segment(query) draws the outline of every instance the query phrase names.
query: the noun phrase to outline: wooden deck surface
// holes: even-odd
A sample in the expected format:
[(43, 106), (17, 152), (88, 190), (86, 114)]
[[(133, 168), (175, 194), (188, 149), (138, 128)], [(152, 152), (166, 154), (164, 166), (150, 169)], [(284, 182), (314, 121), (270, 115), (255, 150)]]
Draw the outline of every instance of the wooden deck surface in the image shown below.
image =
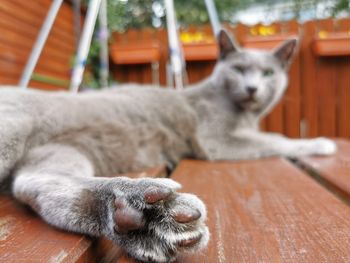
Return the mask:
[[(0, 195), (0, 262), (13, 263), (17, 262), (50, 263), (76, 262), (79, 263), (96, 262), (101, 258), (108, 259), (117, 255), (121, 252), (112, 246), (111, 242), (103, 239), (99, 240), (93, 240), (81, 235), (65, 232), (50, 226), (44, 222), (32, 211), (27, 207), (18, 203), (10, 197), (4, 195)], [(125, 175), (133, 178), (146, 176), (155, 177), (165, 176), (165, 167), (157, 167), (138, 173), (133, 173)]]
[(316, 179), (332, 190), (335, 191), (343, 197), (346, 198), (350, 198), (350, 141), (338, 139), (336, 140), (338, 148), (337, 152), (335, 155), (327, 157), (319, 157), (311, 156), (299, 158), (298, 160), (301, 165), (315, 176), (317, 177)]
[(211, 238), (208, 248), (201, 253), (181, 257), (177, 262), (303, 262), (350, 262), (350, 208), (316, 182), (286, 160), (282, 159), (265, 159), (265, 160), (230, 163), (213, 163), (194, 161), (186, 161), (181, 163), (172, 178), (183, 184), (183, 191), (196, 193), (207, 205), (209, 218), (208, 223), (211, 234)]
[[(209, 246), (204, 250), (193, 255), (181, 255), (176, 263), (199, 262), (333, 262), (350, 262), (350, 210), (348, 198), (350, 194), (350, 142), (337, 139), (338, 151), (336, 155), (328, 157), (300, 157), (296, 164), (282, 158), (272, 158), (252, 161), (226, 162), (182, 161), (171, 177), (183, 185), (182, 192), (190, 192), (196, 194), (207, 204), (208, 214), (208, 224), (211, 235)], [(105, 239), (95, 240), (58, 230), (47, 225), (29, 210), (6, 196), (0, 196), (0, 262), (102, 262), (135, 263), (121, 250)], [(164, 168), (156, 168), (142, 173), (129, 174), (133, 177), (166, 175)], [(340, 199), (337, 191), (343, 193)]]

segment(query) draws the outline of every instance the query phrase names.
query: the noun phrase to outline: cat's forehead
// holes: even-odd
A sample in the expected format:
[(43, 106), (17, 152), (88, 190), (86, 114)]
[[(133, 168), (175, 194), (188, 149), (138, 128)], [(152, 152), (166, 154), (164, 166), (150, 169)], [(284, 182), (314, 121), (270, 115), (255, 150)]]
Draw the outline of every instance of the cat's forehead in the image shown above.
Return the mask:
[(259, 66), (274, 65), (278, 65), (276, 59), (272, 53), (268, 51), (251, 49), (242, 49), (241, 51), (237, 52), (234, 53), (227, 57), (227, 62), (232, 63), (249, 64), (253, 64)]

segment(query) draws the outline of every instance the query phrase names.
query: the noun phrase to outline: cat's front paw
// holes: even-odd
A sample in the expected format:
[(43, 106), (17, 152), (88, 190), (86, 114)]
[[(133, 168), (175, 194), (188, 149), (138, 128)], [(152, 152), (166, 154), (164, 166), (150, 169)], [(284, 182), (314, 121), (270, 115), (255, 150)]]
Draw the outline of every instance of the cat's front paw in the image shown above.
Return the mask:
[(112, 218), (114, 235), (111, 239), (121, 246), (132, 256), (139, 260), (147, 262), (170, 262), (176, 259), (178, 253), (189, 251), (193, 252), (203, 247), (207, 244), (209, 237), (208, 229), (205, 224), (206, 214), (205, 206), (202, 201), (195, 196), (190, 194), (177, 193), (174, 191), (181, 186), (174, 181), (169, 179), (156, 179), (146, 178), (130, 180), (123, 188), (114, 191), (115, 198), (113, 203)]
[(318, 155), (331, 155), (335, 153), (337, 149), (337, 147), (335, 143), (331, 140), (326, 138), (320, 137), (319, 138), (313, 139), (312, 140), (313, 152), (314, 150), (313, 154)]

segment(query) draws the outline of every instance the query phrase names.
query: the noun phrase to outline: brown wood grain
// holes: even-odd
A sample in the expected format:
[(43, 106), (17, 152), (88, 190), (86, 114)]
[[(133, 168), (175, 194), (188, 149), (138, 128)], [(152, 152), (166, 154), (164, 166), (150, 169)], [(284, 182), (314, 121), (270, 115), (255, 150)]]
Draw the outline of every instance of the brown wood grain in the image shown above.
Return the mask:
[[(48, 9), (41, 8), (41, 13), (37, 15), (30, 12), (28, 12), (29, 2), (24, 1), (20, 1), (22, 4), (21, 8), (18, 7), (16, 3), (8, 0), (3, 0), (5, 1), (1, 1), (0, 10), (6, 11), (13, 16), (13, 18), (21, 21), (22, 19), (31, 25), (35, 26), (36, 30), (35, 35), (39, 32)], [(60, 28), (61, 25), (59, 21), (63, 19), (59, 18), (60, 12), (57, 19), (56, 19), (49, 36), (48, 40), (52, 41), (54, 39), (58, 38), (57, 44), (64, 46), (67, 48), (71, 48), (69, 44), (73, 39), (72, 30), (73, 26), (70, 24), (70, 30)], [(2, 28), (2, 32), (9, 29), (14, 27), (9, 25)], [(42, 4), (50, 2), (46, 0), (41, 0)], [(5, 21), (1, 22), (5, 24)], [(16, 34), (16, 31), (12, 32)]]
[(326, 184), (326, 186), (331, 188), (331, 190), (335, 190), (335, 192), (349, 199), (350, 195), (350, 143), (348, 140), (338, 139), (336, 141), (338, 148), (337, 152), (335, 155), (324, 157), (320, 157), (310, 156), (306, 157), (298, 158), (298, 161), (307, 169), (317, 176), (321, 182)]
[[(318, 135), (325, 136), (336, 136), (336, 99), (337, 95), (336, 93), (337, 89), (336, 80), (336, 61), (334, 58), (326, 59), (320, 57), (316, 57), (316, 92), (314, 95), (318, 100)], [(332, 20), (324, 20), (317, 23), (318, 28), (316, 28), (320, 31), (332, 32), (334, 28), (334, 24)], [(318, 36), (315, 34), (314, 39)]]
[[(301, 72), (300, 65), (301, 51), (297, 52), (289, 71), (289, 85), (284, 96), (283, 95), (284, 109), (283, 121), (284, 123), (284, 134), (290, 137), (295, 138), (300, 137), (301, 108), (301, 103), (302, 99), (301, 94)], [(287, 24), (289, 32), (293, 32), (295, 36), (298, 36), (300, 41), (299, 31), (301, 26), (295, 21), (291, 21)]]
[[(20, 204), (11, 197), (0, 194), (0, 262), (31, 262), (35, 263), (42, 262), (74, 262), (79, 263), (96, 262), (101, 259), (112, 259), (123, 252), (115, 246), (109, 241), (104, 239), (94, 240), (81, 235), (65, 232), (50, 226), (43, 221), (32, 211), (27, 207)], [(130, 173), (123, 175), (135, 178), (148, 176), (151, 177), (164, 177), (166, 173), (165, 167), (155, 167), (140, 172)]]
[(2, 196), (0, 198), (0, 260), (2, 262), (47, 262), (52, 261), (61, 262), (65, 259), (70, 259), (72, 263), (87, 252), (92, 243), (90, 239), (82, 236), (58, 230), (45, 223), (35, 215), (32, 211), (8, 197)]
[(284, 121), (283, 115), (284, 117), (284, 113), (283, 100), (276, 105), (266, 118), (267, 127), (268, 131), (272, 132), (283, 133), (284, 129)]
[(302, 33), (303, 40), (300, 44), (300, 49), (301, 55), (300, 62), (300, 71), (302, 72), (301, 79), (301, 92), (302, 96), (301, 107), (302, 115), (301, 122), (301, 137), (313, 137), (318, 135), (318, 100), (316, 94), (317, 94), (316, 77), (317, 73), (315, 69), (316, 67), (315, 63), (316, 63), (314, 55), (311, 51), (310, 46), (312, 44), (313, 38), (316, 32), (316, 23), (313, 21), (309, 21), (304, 24), (303, 29), (303, 35)]
[(350, 138), (350, 125), (349, 116), (350, 108), (349, 110), (350, 104), (350, 74), (349, 76), (350, 68), (350, 57), (344, 57), (338, 61), (336, 67), (337, 65), (337, 77), (336, 75), (337, 83), (337, 95), (338, 93), (337, 102), (337, 110), (336, 114), (337, 118), (337, 136), (348, 138)]
[(335, 61), (327, 61), (323, 59), (319, 59), (317, 62), (317, 79), (316, 77), (317, 85), (317, 93), (313, 94), (318, 98), (318, 130), (318, 136), (328, 136), (332, 137), (336, 136), (336, 96), (336, 68)]
[(315, 38), (313, 45), (313, 49), (314, 53), (318, 56), (349, 56), (350, 54), (350, 38), (348, 33), (344, 32), (332, 32), (327, 34), (327, 37), (319, 37)]
[[(45, 17), (52, 2), (51, 0), (24, 1), (18, 0), (4, 0), (0, 2), (0, 65), (0, 84), (18, 84), (21, 75), (34, 43)], [(39, 60), (34, 73), (38, 73), (67, 80), (70, 78), (71, 62), (72, 56), (75, 51), (75, 39), (73, 21), (73, 12), (68, 2), (63, 2), (59, 12)], [(37, 88), (50, 89), (48, 90), (62, 89), (62, 87), (44, 83), (37, 84), (33, 81), (29, 84), (35, 84)]]
[(199, 253), (183, 256), (177, 262), (304, 262), (348, 262), (350, 258), (350, 223), (348, 219), (350, 215), (350, 208), (310, 178), (287, 161), (282, 159), (266, 159), (257, 161), (211, 163), (198, 161), (183, 161), (171, 177), (184, 185), (182, 191), (195, 193), (207, 203), (208, 215), (208, 221), (211, 237), (208, 248)]

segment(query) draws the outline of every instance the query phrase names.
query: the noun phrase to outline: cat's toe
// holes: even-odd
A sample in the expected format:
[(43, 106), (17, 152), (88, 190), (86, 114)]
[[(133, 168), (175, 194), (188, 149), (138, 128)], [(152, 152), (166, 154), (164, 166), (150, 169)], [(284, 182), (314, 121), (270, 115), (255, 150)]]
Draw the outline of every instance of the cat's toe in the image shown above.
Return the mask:
[(176, 196), (164, 203), (164, 207), (168, 210), (164, 210), (164, 215), (162, 219), (151, 224), (150, 225), (158, 238), (168, 243), (170, 247), (174, 247), (175, 251), (179, 252), (188, 251), (196, 251), (204, 247), (207, 243), (209, 239), (209, 231), (205, 224), (206, 214), (206, 209), (204, 203), (197, 197), (194, 194), (176, 194)]
[(200, 250), (206, 246), (207, 246), (209, 239), (209, 232), (208, 227), (204, 226), (197, 230), (197, 234), (192, 237), (187, 238), (183, 239), (182, 240), (177, 242), (177, 248), (179, 252), (192, 252), (192, 253)]
[(181, 188), (181, 185), (177, 182), (171, 179), (165, 178), (138, 178), (140, 179), (136, 179), (137, 184), (141, 186), (151, 186), (163, 188), (168, 188), (173, 190), (177, 190)]
[(171, 202), (173, 202), (173, 207), (171, 208), (172, 212), (172, 215), (175, 220), (179, 222), (177, 219), (181, 219), (183, 217), (189, 217), (193, 221), (198, 220), (202, 221), (206, 219), (206, 214), (207, 214), (205, 205), (204, 204), (198, 197), (192, 194), (184, 193), (182, 193), (177, 195), (175, 199)]
[(167, 198), (172, 194), (172, 190), (168, 188), (162, 188), (158, 186), (152, 186), (148, 188), (147, 188), (144, 193), (144, 199), (147, 204), (153, 204)]
[(182, 208), (181, 206), (181, 208), (174, 211), (172, 216), (175, 220), (176, 222), (181, 223), (189, 223), (198, 219), (201, 217), (201, 214), (199, 210), (198, 209), (194, 209)]

